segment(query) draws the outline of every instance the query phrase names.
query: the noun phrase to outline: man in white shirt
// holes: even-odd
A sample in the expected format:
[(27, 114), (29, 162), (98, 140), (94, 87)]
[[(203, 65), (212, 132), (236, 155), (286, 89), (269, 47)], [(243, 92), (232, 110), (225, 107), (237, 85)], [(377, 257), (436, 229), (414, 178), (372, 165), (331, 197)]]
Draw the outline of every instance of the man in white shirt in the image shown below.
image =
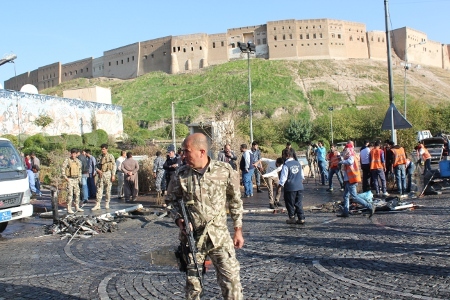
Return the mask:
[(367, 141), (364, 141), (364, 146), (361, 148), (360, 153), (360, 160), (362, 175), (362, 184), (363, 192), (366, 192), (371, 190), (371, 183), (370, 158), (370, 152), (373, 148), (373, 144)]
[[(262, 176), (267, 183), (269, 196), (269, 206), (272, 210), (276, 207), (280, 206), (281, 186), (278, 186), (279, 180), (279, 174), (281, 171), (283, 163), (283, 159), (281, 157), (276, 160), (265, 158), (261, 158), (261, 161), (267, 164), (266, 172)], [(277, 186), (275, 197), (275, 200), (273, 190), (274, 185)]]
[(126, 151), (121, 150), (121, 156), (117, 158), (116, 162), (116, 166), (118, 181), (118, 185), (117, 189), (118, 199), (122, 199), (124, 196), (124, 173), (121, 168), (123, 162), (126, 158)]

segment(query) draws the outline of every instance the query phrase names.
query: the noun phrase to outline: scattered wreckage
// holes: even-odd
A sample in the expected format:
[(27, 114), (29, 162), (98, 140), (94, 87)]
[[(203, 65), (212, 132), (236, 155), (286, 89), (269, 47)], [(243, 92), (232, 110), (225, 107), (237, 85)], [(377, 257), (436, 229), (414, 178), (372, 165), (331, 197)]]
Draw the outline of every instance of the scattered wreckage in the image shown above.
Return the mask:
[(151, 215), (155, 218), (161, 219), (167, 215), (167, 212), (160, 213), (144, 208), (141, 204), (124, 209), (100, 215), (87, 215), (67, 214), (59, 218), (59, 214), (64, 211), (53, 211), (49, 213), (44, 213), (40, 216), (45, 218), (53, 216), (53, 225), (46, 225), (46, 234), (51, 235), (60, 234), (62, 239), (69, 239), (69, 244), (74, 237), (83, 238), (88, 238), (101, 233), (113, 232), (119, 229), (118, 224), (131, 218), (140, 218)]
[[(372, 192), (369, 191), (358, 195), (376, 207), (375, 211), (378, 212), (384, 211), (385, 212), (391, 212), (410, 209), (414, 209), (418, 208), (423, 207), (423, 205), (419, 205), (412, 202), (408, 199), (401, 199), (395, 196), (393, 197), (387, 197), (383, 199), (379, 198), (374, 198)], [(338, 213), (342, 211), (343, 207), (343, 201), (335, 201), (326, 203), (318, 207), (312, 207), (310, 211), (317, 211)], [(355, 215), (359, 214), (363, 214), (366, 210), (356, 203), (350, 200), (350, 206), (349, 213)]]

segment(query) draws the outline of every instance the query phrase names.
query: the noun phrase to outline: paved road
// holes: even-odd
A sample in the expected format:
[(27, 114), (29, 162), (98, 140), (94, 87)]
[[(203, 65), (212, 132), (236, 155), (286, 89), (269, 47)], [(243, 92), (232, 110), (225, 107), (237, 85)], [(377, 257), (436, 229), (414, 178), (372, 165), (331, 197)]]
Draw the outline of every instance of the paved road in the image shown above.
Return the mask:
[[(377, 213), (370, 219), (360, 215), (344, 219), (335, 217), (334, 213), (319, 211), (306, 211), (306, 225), (285, 225), (286, 215), (261, 212), (246, 214), (244, 218), (245, 247), (237, 252), (241, 267), (241, 275), (246, 299), (450, 299), (450, 208), (448, 196), (444, 193), (440, 196), (428, 196), (414, 200), (425, 207), (409, 211)], [(184, 275), (177, 270), (170, 254), (177, 244), (177, 229), (170, 219), (155, 220), (133, 219), (119, 224), (119, 231), (74, 241), (68, 245), (66, 240), (60, 240), (60, 236), (43, 236), (43, 224), (50, 224), (51, 220), (33, 219), (22, 222), (17, 222), (8, 228), (0, 239), (0, 300), (5, 299), (183, 299)], [(305, 190), (305, 207), (317, 206), (330, 200), (341, 200), (341, 192), (326, 193), (324, 186), (317, 185), (311, 179)], [(206, 274), (205, 282), (206, 288), (205, 299), (221, 299), (219, 290), (215, 282), (215, 273), (213, 269)], [(245, 200), (244, 206), (248, 209), (263, 209), (268, 207), (267, 193)], [(153, 197), (141, 197), (140, 202), (147, 206), (152, 205)], [(113, 207), (124, 205), (114, 200)]]

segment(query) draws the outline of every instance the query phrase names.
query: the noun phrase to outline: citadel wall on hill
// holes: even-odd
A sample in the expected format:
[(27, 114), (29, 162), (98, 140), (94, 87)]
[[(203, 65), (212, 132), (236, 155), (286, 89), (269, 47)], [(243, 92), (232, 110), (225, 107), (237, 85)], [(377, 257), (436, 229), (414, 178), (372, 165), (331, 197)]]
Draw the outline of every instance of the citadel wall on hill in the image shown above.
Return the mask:
[[(201, 33), (176, 36), (168, 36), (140, 42), (105, 51), (102, 57), (94, 58), (87, 58), (64, 64), (57, 62), (11, 78), (4, 83), (5, 89), (18, 90), (25, 84), (33, 84), (40, 90), (58, 85), (62, 82), (78, 78), (110, 77), (124, 79), (134, 78), (150, 72), (159, 71), (174, 74), (204, 68), (211, 65), (221, 64), (234, 59), (247, 58), (237, 46), (237, 42), (253, 42), (256, 46), (255, 57), (269, 59), (364, 59), (387, 60), (386, 36), (384, 31), (373, 31), (367, 32), (365, 24), (350, 21), (327, 19), (314, 19), (302, 20), (288, 19), (290, 20), (270, 21), (265, 24), (228, 29), (226, 33), (210, 34)], [(392, 49), (399, 58), (413, 64), (449, 69), (450, 65), (449, 53), (450, 45), (445, 45), (428, 39), (425, 33), (406, 27), (390, 31)]]

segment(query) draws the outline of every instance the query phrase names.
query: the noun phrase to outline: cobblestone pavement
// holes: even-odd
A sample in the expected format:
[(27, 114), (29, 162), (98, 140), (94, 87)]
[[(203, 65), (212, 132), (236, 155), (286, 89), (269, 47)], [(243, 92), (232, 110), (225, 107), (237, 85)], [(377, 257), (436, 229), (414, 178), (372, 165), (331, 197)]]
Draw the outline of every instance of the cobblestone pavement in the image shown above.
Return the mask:
[[(360, 214), (342, 219), (329, 212), (306, 210), (306, 225), (286, 225), (287, 214), (262, 211), (268, 207), (267, 193), (255, 194), (255, 198), (245, 199), (244, 207), (261, 211), (244, 215), (244, 229), (245, 247), (237, 252), (241, 267), (241, 278), (246, 299), (450, 299), (450, 210), (448, 195), (428, 196), (413, 201), (425, 207), (419, 209), (394, 212), (378, 212), (370, 219)], [(184, 299), (184, 275), (178, 271), (171, 254), (177, 243), (178, 230), (170, 219), (131, 219), (119, 224), (119, 231), (99, 235), (88, 239), (74, 240), (69, 244), (58, 236), (43, 236), (43, 225), (52, 221), (34, 218), (23, 222), (17, 222), (7, 229), (0, 239), (0, 299)], [(333, 200), (340, 200), (342, 192), (326, 193), (326, 187), (310, 181), (306, 185), (304, 206), (309, 208)], [(205, 299), (221, 299), (220, 292), (215, 280), (215, 271), (210, 269), (205, 276)], [(151, 207), (153, 197), (140, 197), (140, 203)], [(114, 199), (111, 206), (118, 205), (118, 200)]]

